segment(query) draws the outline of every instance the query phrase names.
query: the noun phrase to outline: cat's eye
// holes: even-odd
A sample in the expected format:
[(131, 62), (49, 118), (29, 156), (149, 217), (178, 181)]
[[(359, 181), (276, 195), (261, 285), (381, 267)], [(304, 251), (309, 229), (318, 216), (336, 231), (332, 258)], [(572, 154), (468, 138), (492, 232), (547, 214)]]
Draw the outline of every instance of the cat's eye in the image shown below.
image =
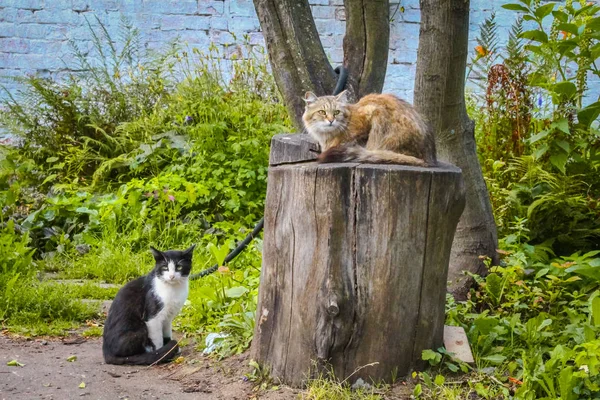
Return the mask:
[(164, 266), (162, 267), (161, 268), (162, 271), (167, 271), (168, 270), (168, 266)]
[(177, 265), (176, 267), (176, 271), (177, 269), (178, 271), (182, 269), (182, 266), (181, 265)]
[(336, 115), (337, 115), (341, 112), (339, 110), (335, 110), (333, 114)]
[(319, 110), (319, 114), (323, 115), (327, 115), (326, 114), (325, 110)]

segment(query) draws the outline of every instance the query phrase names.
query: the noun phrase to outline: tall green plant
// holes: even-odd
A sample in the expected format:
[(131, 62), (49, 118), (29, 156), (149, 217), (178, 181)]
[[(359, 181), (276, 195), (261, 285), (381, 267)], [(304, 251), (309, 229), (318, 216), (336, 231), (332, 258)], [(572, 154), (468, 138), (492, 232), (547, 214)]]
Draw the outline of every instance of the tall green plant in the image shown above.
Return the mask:
[[(485, 51), (474, 58), (480, 69), (487, 68), (487, 83), (485, 103), (475, 106), (475, 115), (478, 125), (476, 132), (481, 158), (500, 230), (506, 234), (515, 218), (526, 219), (531, 241), (536, 244), (552, 240), (555, 251), (564, 254), (581, 248), (592, 249), (596, 247), (600, 237), (600, 216), (597, 205), (600, 194), (600, 134), (594, 121), (598, 116), (597, 94), (588, 90), (587, 79), (589, 75), (599, 75), (595, 60), (600, 56), (600, 7), (593, 4), (568, 2), (563, 5), (523, 0), (518, 3), (505, 4), (504, 8), (516, 11), (519, 15), (511, 31), (507, 45), (498, 51), (499, 62), (486, 68), (486, 58), (493, 59)], [(482, 27), (482, 40), (491, 43), (489, 24)], [(592, 103), (584, 107), (583, 98), (591, 96)]]
[(43, 169), (53, 171), (48, 182), (76, 182), (90, 178), (98, 166), (106, 160), (129, 151), (150, 138), (140, 130), (135, 137), (118, 131), (120, 124), (140, 117), (150, 112), (164, 102), (169, 82), (165, 80), (169, 69), (172, 52), (159, 57), (153, 57), (144, 51), (139, 42), (139, 31), (123, 19), (121, 27), (122, 33), (118, 39), (111, 37), (103, 24), (96, 17), (96, 27), (87, 21), (93, 45), (92, 52), (83, 52), (75, 42), (71, 42), (73, 65), (66, 65), (71, 71), (61, 80), (31, 76), (14, 78), (21, 84), (16, 96), (5, 89), (5, 97), (0, 105), (5, 110), (0, 118), (0, 126), (19, 136), (22, 144), (22, 154), (33, 160)]

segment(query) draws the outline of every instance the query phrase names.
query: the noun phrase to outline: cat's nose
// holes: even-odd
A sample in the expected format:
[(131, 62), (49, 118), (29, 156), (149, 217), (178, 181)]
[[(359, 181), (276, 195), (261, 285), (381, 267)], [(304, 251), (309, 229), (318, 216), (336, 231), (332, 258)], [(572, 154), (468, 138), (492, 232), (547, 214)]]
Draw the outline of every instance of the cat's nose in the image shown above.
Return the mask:
[(170, 280), (173, 280), (175, 276), (173, 275), (175, 274), (169, 274), (169, 276), (168, 276)]
[(330, 127), (332, 124), (333, 126), (333, 124), (335, 120), (328, 120), (329, 122)]

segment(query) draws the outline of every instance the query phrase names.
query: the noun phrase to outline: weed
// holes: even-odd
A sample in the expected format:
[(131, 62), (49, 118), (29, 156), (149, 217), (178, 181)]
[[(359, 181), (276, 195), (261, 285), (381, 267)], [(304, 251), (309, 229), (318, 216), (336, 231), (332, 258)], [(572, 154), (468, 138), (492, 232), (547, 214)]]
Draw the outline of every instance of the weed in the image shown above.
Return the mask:
[(103, 327), (94, 326), (87, 329), (82, 332), (82, 336), (87, 337), (101, 337), (103, 334)]

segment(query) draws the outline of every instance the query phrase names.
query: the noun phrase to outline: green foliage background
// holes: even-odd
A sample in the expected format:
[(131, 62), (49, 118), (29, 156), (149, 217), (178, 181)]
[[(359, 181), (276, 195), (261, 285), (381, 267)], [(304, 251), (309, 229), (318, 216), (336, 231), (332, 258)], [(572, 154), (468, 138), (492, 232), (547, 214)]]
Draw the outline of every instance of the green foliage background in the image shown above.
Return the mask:
[[(94, 67), (89, 60), (94, 56), (72, 48), (81, 72), (72, 74), (65, 80), (58, 81), (31, 76), (20, 78), (22, 91), (13, 97), (8, 93), (0, 123), (20, 138), (18, 147), (3, 147), (0, 164), (0, 201), (2, 205), (2, 273), (0, 277), (0, 322), (11, 331), (28, 334), (63, 333), (87, 320), (92, 327), (103, 320), (94, 304), (83, 304), (77, 299), (88, 298), (100, 300), (114, 296), (115, 290), (101, 289), (99, 282), (121, 284), (152, 269), (151, 245), (161, 249), (184, 248), (192, 243), (198, 244), (194, 259), (194, 271), (199, 271), (218, 261), (262, 218), (270, 137), (290, 129), (286, 113), (267, 67), (263, 50), (242, 44), (237, 49), (247, 57), (224, 64), (215, 47), (204, 54), (195, 49), (170, 48), (161, 54), (145, 53), (138, 45), (138, 31), (124, 22), (124, 38), (108, 48), (102, 43), (112, 43), (105, 28), (98, 22), (89, 25), (96, 52), (105, 62)], [(230, 336), (222, 341), (220, 349), (225, 355), (245, 349), (251, 339), (260, 265), (260, 238), (228, 268), (193, 284), (188, 304), (178, 322), (180, 330), (198, 337), (210, 332), (228, 332)], [(81, 287), (71, 282), (77, 278), (96, 283)], [(231, 71), (231, 76), (222, 76), (225, 70)]]

